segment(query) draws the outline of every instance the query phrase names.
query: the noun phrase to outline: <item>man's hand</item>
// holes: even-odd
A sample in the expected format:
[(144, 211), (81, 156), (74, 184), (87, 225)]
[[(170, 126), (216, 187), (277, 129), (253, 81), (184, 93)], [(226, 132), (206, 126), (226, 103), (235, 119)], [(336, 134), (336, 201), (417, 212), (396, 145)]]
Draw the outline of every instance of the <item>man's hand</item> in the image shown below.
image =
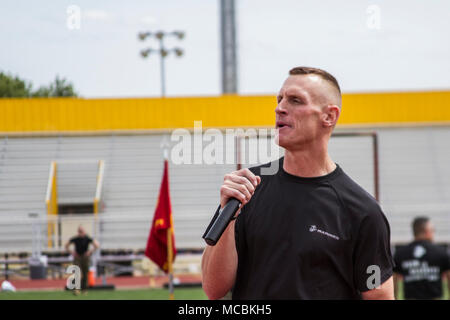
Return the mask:
[(220, 190), (220, 200), (221, 208), (223, 208), (230, 198), (234, 197), (241, 202), (242, 206), (249, 202), (251, 198), (254, 193), (257, 186), (261, 182), (261, 178), (253, 174), (248, 168), (245, 168), (225, 175), (223, 184)]
[[(234, 225), (234, 220), (228, 226), (220, 239), (215, 246), (206, 246), (202, 259), (202, 285), (205, 292), (209, 299), (219, 299), (226, 295), (231, 289), (235, 282), (238, 260), (235, 242)], [(220, 202), (222, 209), (231, 197), (238, 199), (244, 205), (248, 202), (254, 193), (257, 186), (261, 181), (260, 177), (255, 175), (248, 169), (242, 169), (225, 175), (223, 184), (220, 190)]]

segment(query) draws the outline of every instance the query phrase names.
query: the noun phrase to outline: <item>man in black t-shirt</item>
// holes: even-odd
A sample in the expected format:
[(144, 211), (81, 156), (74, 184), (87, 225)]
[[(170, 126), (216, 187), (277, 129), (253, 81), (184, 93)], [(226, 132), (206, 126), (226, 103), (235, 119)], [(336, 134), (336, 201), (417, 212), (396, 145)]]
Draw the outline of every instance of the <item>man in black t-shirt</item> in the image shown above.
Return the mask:
[(443, 277), (447, 277), (448, 285), (450, 290), (450, 258), (445, 248), (439, 246), (432, 243), (434, 238), (434, 228), (428, 217), (418, 217), (413, 221), (412, 226), (414, 237), (414, 241), (408, 245), (402, 247), (398, 247), (394, 256), (394, 260), (396, 265), (394, 269), (395, 275), (395, 290), (398, 295), (398, 281), (403, 280), (404, 299), (438, 299), (443, 296), (442, 285)]
[[(99, 243), (87, 235), (83, 227), (79, 225), (78, 230), (78, 235), (72, 238), (66, 243), (65, 248), (68, 251), (70, 251), (74, 259), (74, 264), (80, 267), (81, 275), (81, 290), (84, 291), (87, 289), (87, 279), (89, 270), (90, 260), (90, 256), (95, 250), (99, 248)], [(72, 243), (76, 249), (72, 251), (69, 250), (69, 247)], [(93, 245), (93, 249), (88, 250), (91, 243)]]
[(239, 170), (226, 175), (220, 191), (220, 207), (224, 206), (232, 196), (242, 203), (235, 220), (231, 222), (215, 246), (207, 246), (202, 257), (202, 278), (204, 291), (210, 299), (221, 299), (231, 290), (234, 299), (394, 299), (392, 275), (393, 261), (390, 250), (390, 230), (387, 220), (375, 199), (345, 174), (341, 167), (333, 162), (328, 153), (328, 143), (341, 111), (341, 95), (339, 86), (335, 78), (325, 71), (315, 68), (299, 67), (291, 70), (277, 97), (276, 116), (276, 142), (285, 149), (285, 157), (264, 166)]

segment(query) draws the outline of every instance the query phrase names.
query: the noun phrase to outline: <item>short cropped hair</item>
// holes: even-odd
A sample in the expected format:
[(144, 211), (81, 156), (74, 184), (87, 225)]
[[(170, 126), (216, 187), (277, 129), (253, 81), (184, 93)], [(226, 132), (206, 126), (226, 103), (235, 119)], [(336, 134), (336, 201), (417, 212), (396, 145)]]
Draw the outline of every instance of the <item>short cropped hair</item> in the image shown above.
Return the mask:
[(314, 74), (319, 76), (323, 79), (330, 82), (338, 91), (340, 95), (341, 94), (341, 90), (339, 85), (338, 82), (335, 77), (326, 71), (318, 68), (299, 66), (301, 67), (297, 67), (293, 68), (289, 71), (289, 75), (305, 75)]
[(414, 236), (417, 236), (421, 234), (425, 231), (426, 225), (429, 221), (430, 219), (427, 217), (421, 216), (423, 217), (417, 217), (413, 220), (412, 227)]

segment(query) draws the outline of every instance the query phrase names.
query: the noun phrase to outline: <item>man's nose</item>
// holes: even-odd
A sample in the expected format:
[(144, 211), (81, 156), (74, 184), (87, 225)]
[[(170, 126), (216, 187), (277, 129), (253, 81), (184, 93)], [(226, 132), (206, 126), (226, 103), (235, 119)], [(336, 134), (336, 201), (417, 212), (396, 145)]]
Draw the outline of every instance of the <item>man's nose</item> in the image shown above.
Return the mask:
[(276, 108), (275, 109), (275, 113), (278, 114), (287, 114), (287, 109), (285, 107), (283, 102), (279, 102), (281, 103), (278, 103)]

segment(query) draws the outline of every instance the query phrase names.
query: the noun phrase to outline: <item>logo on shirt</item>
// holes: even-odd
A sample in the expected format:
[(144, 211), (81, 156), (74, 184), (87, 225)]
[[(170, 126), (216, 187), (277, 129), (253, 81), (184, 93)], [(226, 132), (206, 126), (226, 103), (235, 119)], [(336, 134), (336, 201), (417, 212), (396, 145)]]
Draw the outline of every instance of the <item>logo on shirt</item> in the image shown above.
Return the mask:
[(418, 245), (414, 248), (413, 255), (416, 258), (420, 258), (426, 253), (426, 249), (422, 246), (420, 245)]
[(320, 229), (318, 229), (316, 225), (312, 225), (309, 227), (309, 231), (312, 232), (316, 232), (324, 235), (328, 237), (332, 238), (336, 240), (339, 240), (339, 237), (335, 235), (329, 233)]

